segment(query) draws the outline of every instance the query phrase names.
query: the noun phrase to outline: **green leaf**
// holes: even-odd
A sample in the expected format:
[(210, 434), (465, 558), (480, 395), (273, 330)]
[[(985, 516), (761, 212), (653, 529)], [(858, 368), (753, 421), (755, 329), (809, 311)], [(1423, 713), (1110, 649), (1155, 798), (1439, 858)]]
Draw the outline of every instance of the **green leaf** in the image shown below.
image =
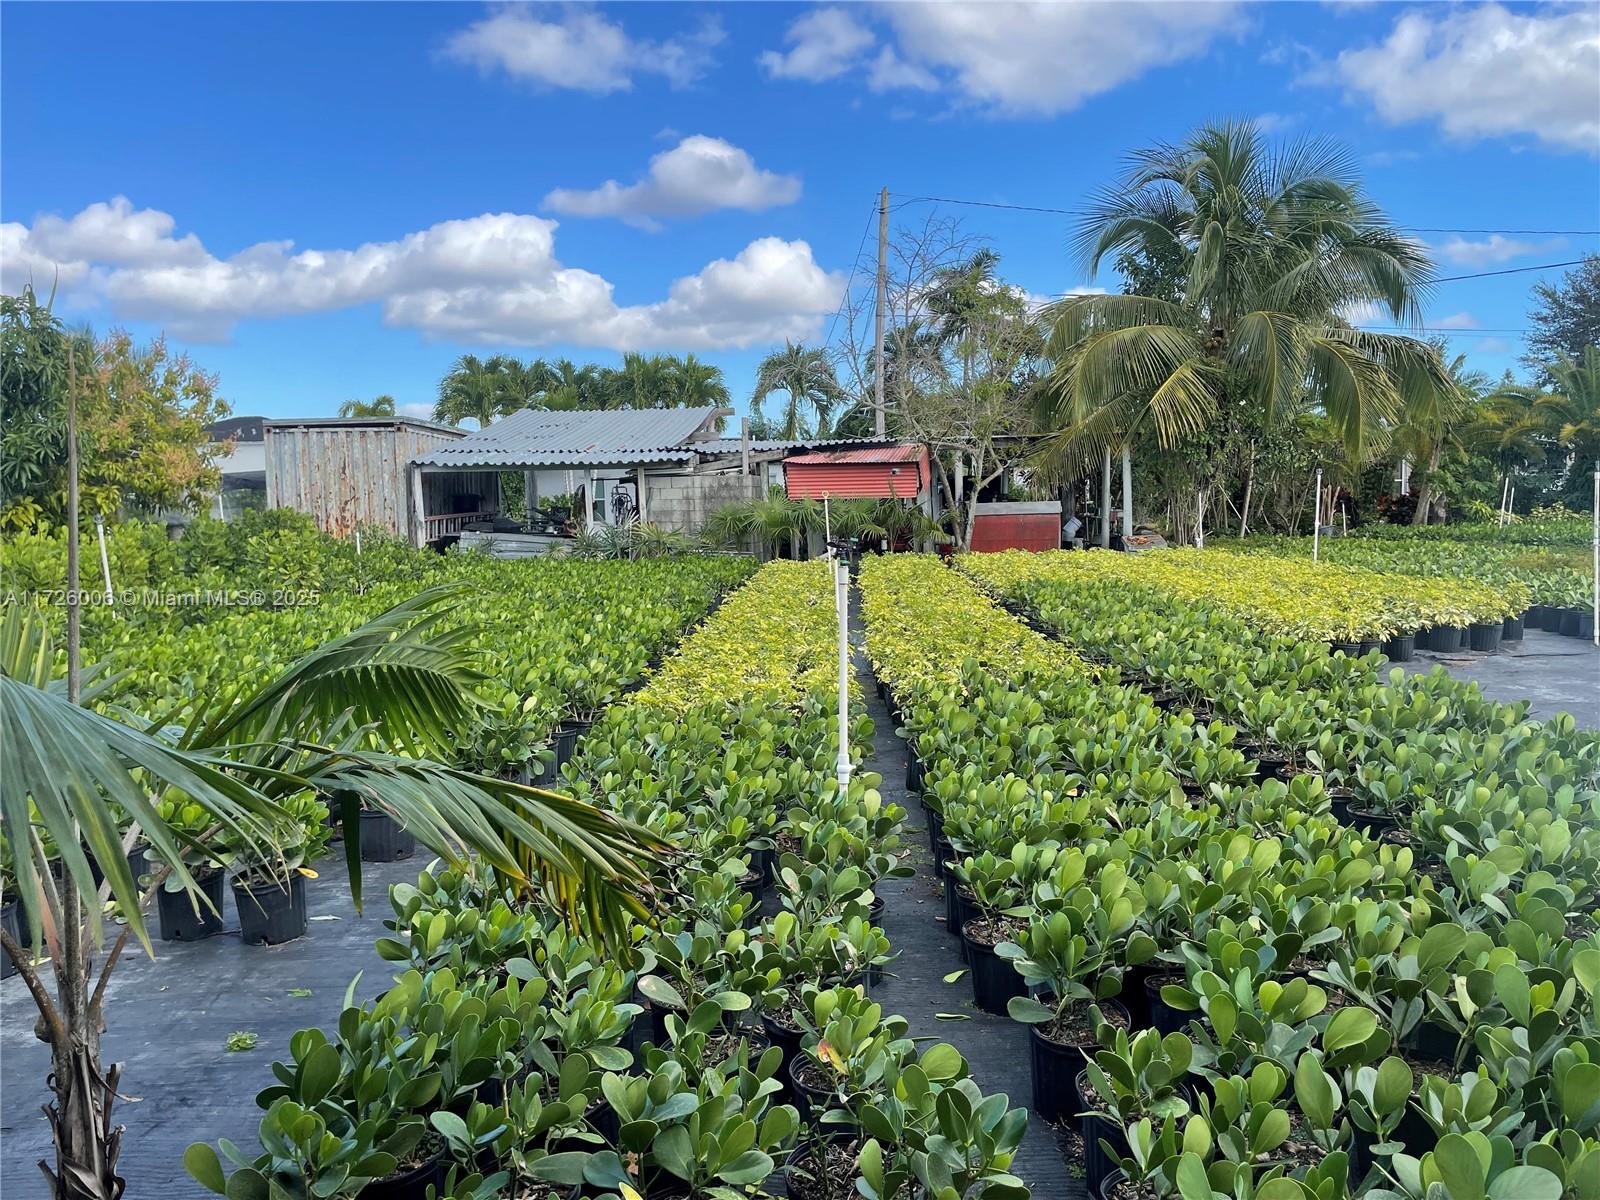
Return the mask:
[(953, 1046), (947, 1043), (938, 1043), (925, 1050), (918, 1061), (930, 1081), (942, 1082), (958, 1078), (966, 1064), (960, 1052)]
[(943, 982), (946, 984), (954, 984), (964, 977), (968, 972), (966, 968), (962, 968), (951, 972), (943, 976)]
[(1452, 1200), (1485, 1200), (1485, 1168), (1472, 1144), (1460, 1134), (1449, 1134), (1441, 1138), (1433, 1152), (1433, 1163)]
[(1038, 1025), (1050, 1022), (1055, 1018), (1055, 1012), (1030, 996), (1013, 996), (1008, 1000), (1007, 1011), (1011, 1018), (1021, 1023)]
[(1181, 1157), (1175, 1173), (1175, 1180), (1182, 1200), (1213, 1200), (1213, 1192), (1208, 1179), (1204, 1165), (1197, 1155), (1185, 1152)]
[(1488, 1193), (1490, 1200), (1561, 1200), (1563, 1190), (1560, 1178), (1541, 1168), (1530, 1166), (1513, 1166), (1496, 1177), (1489, 1187)]
[(211, 1144), (197, 1142), (189, 1146), (183, 1157), (184, 1166), (192, 1177), (208, 1190), (220, 1195), (226, 1195), (226, 1179), (218, 1156)]
[(1325, 1028), (1322, 1039), (1323, 1048), (1330, 1056), (1345, 1048), (1364, 1044), (1378, 1028), (1378, 1019), (1374, 1013), (1363, 1007), (1348, 1007), (1338, 1011)]

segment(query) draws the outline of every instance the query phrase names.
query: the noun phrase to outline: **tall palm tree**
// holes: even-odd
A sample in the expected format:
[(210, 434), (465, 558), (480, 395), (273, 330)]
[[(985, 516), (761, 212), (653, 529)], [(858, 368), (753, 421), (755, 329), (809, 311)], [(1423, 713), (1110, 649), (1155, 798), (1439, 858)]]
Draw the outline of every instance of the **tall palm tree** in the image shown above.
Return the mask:
[(1000, 285), (996, 276), (1000, 256), (990, 248), (981, 248), (963, 261), (936, 274), (924, 298), (925, 307), (932, 316), (932, 329), (938, 346), (956, 346), (962, 366), (961, 385), (964, 390), (970, 385), (973, 350), (967, 344), (977, 325), (992, 309)]
[(435, 421), (458, 425), (468, 419), (476, 420), (480, 430), (500, 417), (528, 406), (532, 394), (523, 364), (512, 356), (496, 355), (484, 361), (469, 353), (460, 357), (440, 382), (434, 413)]
[(373, 418), (392, 417), (396, 415), (396, 400), (392, 395), (381, 394), (369, 401), (355, 400), (347, 400), (339, 407), (339, 416), (345, 418)]
[(1044, 406), (1066, 439), (1086, 441), (1095, 449), (1120, 442), (1146, 421), (1167, 446), (1201, 430), (1226, 403), (1261, 405), (1269, 415), (1286, 410), (1302, 392), (1331, 419), (1353, 464), (1385, 442), (1389, 427), (1409, 405), (1425, 405), (1424, 393), (1450, 388), (1438, 356), (1426, 342), (1406, 336), (1357, 330), (1341, 315), (1370, 304), (1396, 324), (1416, 325), (1433, 270), (1422, 246), (1391, 224), (1364, 192), (1347, 153), (1327, 143), (1309, 139), (1270, 151), (1252, 122), (1203, 126), (1178, 145), (1161, 145), (1136, 153), (1125, 179), (1099, 194), (1077, 235), (1076, 245), (1091, 274), (1108, 255), (1142, 250), (1181, 258), (1186, 270), (1179, 302), (1131, 294), (1069, 297), (1048, 308), (1054, 369)]
[(674, 358), (671, 374), (672, 407), (726, 407), (730, 402), (730, 395), (721, 368), (699, 360), (692, 352), (679, 359)]
[(1556, 443), (1561, 425), (1561, 397), (1551, 395), (1534, 386), (1506, 382), (1482, 399), (1473, 417), (1462, 429), (1462, 438), (1466, 445), (1490, 457), (1495, 462), (1503, 494), (1517, 473), (1545, 462)]
[(1561, 444), (1571, 452), (1575, 466), (1591, 470), (1600, 465), (1600, 347), (1588, 346), (1578, 360), (1564, 356), (1547, 368), (1554, 382), (1555, 399), (1550, 407), (1561, 422), (1557, 435)]
[(621, 367), (606, 375), (605, 407), (615, 409), (643, 409), (676, 407), (674, 384), (675, 361), (668, 355), (625, 352)]
[[(475, 703), (468, 688), (478, 681), (470, 625), (444, 631), (439, 624), (464, 596), (458, 585), (432, 589), (312, 652), (244, 697), (202, 696), (187, 728), (174, 735), (161, 719), (140, 729), (73, 703), (52, 681), (54, 653), (43, 627), (13, 614), (0, 634), (0, 737), (7, 749), (7, 768), (0, 782), (0, 820), (12, 852), (17, 894), (27, 899), (31, 943), (46, 947), (54, 994), (33, 956), (3, 928), (0, 938), (35, 1002), (52, 1056), (49, 1108), (58, 1159), (47, 1171), (56, 1200), (110, 1200), (123, 1192), (115, 1164), (121, 1132), (110, 1119), (121, 1068), (101, 1066), (101, 1035), (108, 980), (129, 938), (151, 948), (127, 854), (135, 834), (142, 835), (197, 905), (205, 902), (179, 850), (195, 843), (160, 818), (155, 799), (179, 794), (215, 817), (216, 827), (282, 878), (291, 870), (280, 855), (291, 819), (282, 802), (306, 789), (338, 798), (356, 902), (360, 904), (359, 810), (364, 805), (387, 811), (441, 857), (458, 863), (473, 851), (511, 882), (536, 890), (577, 924), (603, 937), (621, 939), (630, 917), (645, 914), (649, 859), (664, 846), (654, 836), (571, 797), (462, 771), (430, 758), (471, 718)], [(102, 902), (112, 899), (128, 923), (96, 971), (93, 957), (103, 937)], [(60, 876), (46, 869), (45, 838), (59, 848)], [(123, 834), (117, 812), (131, 816), (132, 828)], [(90, 861), (105, 879), (97, 886)]]
[(1421, 470), (1412, 525), (1427, 525), (1433, 505), (1435, 478), (1447, 449), (1461, 446), (1460, 435), (1462, 427), (1488, 388), (1488, 376), (1466, 366), (1466, 355), (1456, 355), (1444, 369), (1452, 385), (1448, 391), (1428, 392), (1405, 411), (1394, 429), (1393, 442), (1398, 452)]
[(817, 436), (826, 435), (830, 415), (836, 406), (845, 402), (847, 397), (836, 377), (833, 365), (825, 350), (787, 341), (784, 350), (771, 352), (760, 363), (751, 402), (753, 415), (760, 417), (761, 404), (772, 392), (781, 391), (786, 395), (781, 420), (776, 422), (777, 436), (786, 439), (796, 439), (810, 428), (804, 410), (809, 408), (815, 415)]

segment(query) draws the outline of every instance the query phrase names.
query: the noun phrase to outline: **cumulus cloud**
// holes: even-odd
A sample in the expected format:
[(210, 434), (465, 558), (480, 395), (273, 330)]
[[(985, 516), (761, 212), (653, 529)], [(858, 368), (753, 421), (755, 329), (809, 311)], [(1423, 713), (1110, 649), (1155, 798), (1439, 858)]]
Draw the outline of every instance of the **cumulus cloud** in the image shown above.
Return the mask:
[(557, 189), (545, 196), (544, 207), (566, 214), (589, 217), (618, 217), (630, 222), (654, 227), (653, 218), (691, 216), (728, 208), (757, 211), (797, 201), (802, 191), (800, 178), (759, 169), (749, 153), (720, 138), (696, 135), (683, 138), (675, 147), (652, 157), (645, 179), (626, 186), (612, 179), (593, 190)]
[(562, 264), (555, 255), (555, 220), (506, 212), (442, 222), (392, 241), (367, 243), (353, 249), (296, 250), (290, 241), (262, 242), (225, 259), (214, 256), (191, 234), (175, 238), (173, 217), (155, 210), (138, 210), (121, 197), (67, 219), (41, 216), (31, 227), (13, 222), (0, 225), (0, 281), (9, 292), (31, 279), (43, 287), (55, 274), (83, 300), (106, 303), (119, 316), (161, 322), (178, 336), (193, 340), (224, 339), (240, 320), (333, 311), (376, 302), (387, 325), (416, 329), (428, 337), (478, 343), (569, 344), (620, 350), (652, 348), (720, 349), (815, 336), (825, 315), (834, 311), (844, 287), (843, 277), (818, 266), (807, 243), (766, 237), (673, 283), (663, 301), (619, 306), (610, 282), (596, 273)]
[(1435, 248), (1439, 256), (1450, 263), (1474, 267), (1497, 264), (1536, 253), (1554, 250), (1565, 244), (1562, 240), (1543, 242), (1526, 241), (1500, 234), (1494, 234), (1483, 240), (1471, 240), (1457, 235)]
[(1480, 323), (1476, 317), (1469, 312), (1459, 312), (1452, 314), (1434, 318), (1427, 322), (1430, 327), (1439, 329), (1460, 330), (1468, 330), (1477, 328)]
[(1434, 118), (1449, 136), (1464, 139), (1527, 134), (1553, 146), (1600, 153), (1600, 10), (1591, 5), (1513, 12), (1497, 4), (1472, 7), (1409, 12), (1398, 19), (1386, 40), (1374, 46), (1342, 52), (1335, 65), (1336, 76), (1352, 91), (1368, 98), (1391, 124)]
[(631, 89), (635, 74), (657, 74), (677, 88), (694, 82), (713, 65), (713, 51), (726, 36), (719, 21), (709, 18), (693, 31), (660, 41), (634, 40), (623, 27), (596, 10), (566, 7), (548, 18), (531, 8), (504, 5), (453, 35), (446, 44), (445, 56), (489, 72), (502, 71), (513, 78), (543, 86), (604, 94)]
[(787, 51), (762, 54), (761, 62), (773, 76), (821, 81), (861, 68), (873, 90), (950, 88), (963, 102), (1003, 115), (1054, 115), (1158, 67), (1194, 56), (1235, 23), (1238, 6), (1231, 0), (1193, 0), (1187, 3), (1142, 3), (1034, 2), (994, 0), (985, 4), (899, 3), (877, 5), (873, 12), (888, 26), (885, 42), (874, 56), (878, 35), (854, 13), (834, 8), (813, 9), (796, 20), (786, 33)]
[(798, 17), (787, 29), (784, 39), (787, 49), (783, 51), (768, 51), (759, 56), (758, 63), (774, 78), (795, 79), (818, 82), (836, 78), (859, 64), (865, 54), (875, 44), (875, 35), (849, 12), (840, 8), (828, 7), (814, 9)]

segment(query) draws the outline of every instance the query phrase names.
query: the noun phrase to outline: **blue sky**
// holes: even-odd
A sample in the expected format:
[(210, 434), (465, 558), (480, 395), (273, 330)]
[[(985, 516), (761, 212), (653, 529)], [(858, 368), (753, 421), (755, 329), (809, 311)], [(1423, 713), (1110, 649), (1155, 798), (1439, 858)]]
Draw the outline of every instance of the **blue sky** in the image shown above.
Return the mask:
[[(234, 410), (280, 416), (330, 414), (342, 400), (388, 392), (419, 411), (456, 355), (500, 351), (614, 363), (623, 349), (692, 351), (722, 366), (742, 406), (761, 355), (788, 337), (815, 341), (831, 327), (844, 290), (871, 282), (851, 270), (878, 191), (1072, 209), (1118, 173), (1125, 152), (1219, 117), (1258, 117), (1274, 136), (1335, 135), (1361, 160), (1371, 194), (1405, 226), (1503, 232), (1424, 233), (1445, 276), (1570, 260), (1600, 247), (1599, 235), (1600, 220), (1600, 9), (1593, 5), (1163, 4), (473, 6), (413, 4), (9, 4), (0, 16), (0, 269), (6, 289), (59, 277), (61, 310), (75, 320), (168, 336), (219, 377)], [(1535, 272), (1438, 285), (1426, 314), (1486, 371), (1515, 365)], [(1005, 277), (1041, 296), (1117, 280), (1088, 278), (1069, 252), (1070, 217), (971, 207), (947, 210), (1001, 252)], [(908, 204), (895, 218), (920, 220), (930, 205)]]

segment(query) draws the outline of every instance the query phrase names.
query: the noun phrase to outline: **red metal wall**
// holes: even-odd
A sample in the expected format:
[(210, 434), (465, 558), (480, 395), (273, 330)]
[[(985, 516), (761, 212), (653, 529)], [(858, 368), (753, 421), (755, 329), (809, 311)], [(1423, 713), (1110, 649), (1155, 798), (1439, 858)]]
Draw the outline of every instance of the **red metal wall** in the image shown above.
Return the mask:
[(1060, 518), (1054, 514), (980, 514), (975, 522), (971, 549), (976, 552), (995, 552), (1011, 549), (1038, 551), (1060, 549)]
[[(891, 496), (891, 479), (895, 494), (903, 499), (915, 499), (919, 489), (916, 464), (856, 463), (797, 464), (785, 463), (785, 479), (787, 496), (792, 499), (806, 498), (820, 499), (826, 496), (839, 498), (887, 497)], [(899, 475), (891, 476), (891, 466), (901, 466)]]

